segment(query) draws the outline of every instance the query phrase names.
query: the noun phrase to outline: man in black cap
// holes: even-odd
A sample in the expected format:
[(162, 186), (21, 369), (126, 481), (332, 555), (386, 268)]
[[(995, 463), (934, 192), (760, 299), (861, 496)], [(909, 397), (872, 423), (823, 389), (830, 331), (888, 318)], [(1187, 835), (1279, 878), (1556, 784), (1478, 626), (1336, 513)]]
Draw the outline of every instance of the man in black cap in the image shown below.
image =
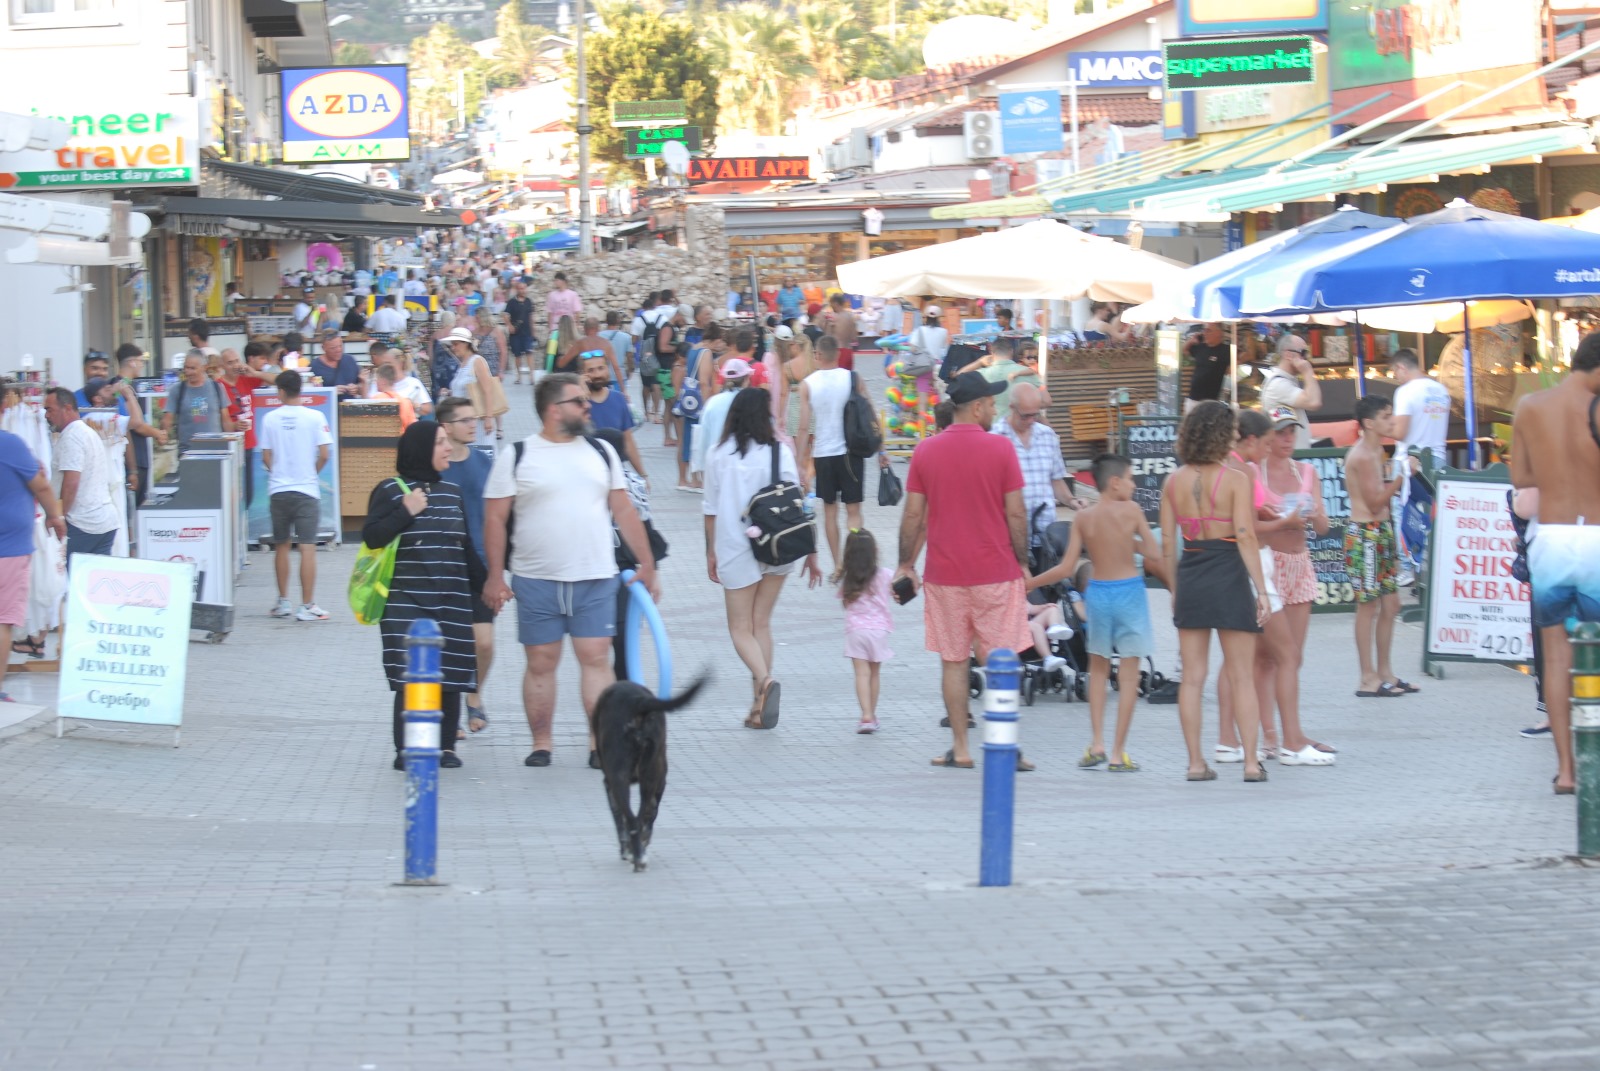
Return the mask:
[[(1005, 381), (990, 382), (979, 372), (965, 372), (953, 378), (946, 396), (955, 409), (951, 426), (916, 446), (906, 481), (906, 496), (899, 538), (899, 566), (894, 579), (908, 578), (925, 592), (925, 647), (937, 653), (942, 663), (942, 691), (953, 746), (932, 764), (943, 767), (972, 768), (967, 742), (969, 657), (985, 660), (992, 649), (1005, 648), (1020, 652), (1033, 646), (1027, 622), (1025, 581), (1029, 546), (1023, 491), (1024, 481), (1016, 451), (1003, 436), (987, 434), (995, 419), (995, 396), (1008, 388)], [(915, 563), (926, 544), (925, 580), (919, 580)], [(1018, 755), (1019, 771), (1034, 768)]]

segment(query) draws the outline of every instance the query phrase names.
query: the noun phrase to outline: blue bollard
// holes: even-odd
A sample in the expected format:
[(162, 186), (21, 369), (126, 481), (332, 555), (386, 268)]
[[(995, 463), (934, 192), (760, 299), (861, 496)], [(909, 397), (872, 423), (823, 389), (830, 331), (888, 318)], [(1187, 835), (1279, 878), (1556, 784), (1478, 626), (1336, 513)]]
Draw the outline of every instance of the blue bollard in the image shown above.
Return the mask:
[(438, 813), (437, 808), (438, 771), (441, 752), (441, 681), (440, 660), (444, 641), (436, 620), (423, 618), (413, 622), (406, 639), (408, 659), (405, 694), (403, 755), (407, 774), (405, 821), (405, 885), (435, 885)]
[(1016, 768), (1019, 755), (1018, 739), (1019, 695), (1021, 664), (1015, 653), (1007, 648), (990, 652), (985, 671), (986, 680), (984, 722), (983, 800), (979, 884), (984, 887), (1009, 886), (1012, 881), (1013, 830)]

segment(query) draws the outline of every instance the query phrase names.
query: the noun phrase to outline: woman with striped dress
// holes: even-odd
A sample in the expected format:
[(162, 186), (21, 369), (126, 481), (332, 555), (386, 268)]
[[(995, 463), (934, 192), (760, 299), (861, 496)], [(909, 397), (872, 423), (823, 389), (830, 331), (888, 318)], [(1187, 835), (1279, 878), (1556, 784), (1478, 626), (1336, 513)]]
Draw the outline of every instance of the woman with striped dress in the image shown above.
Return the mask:
[(450, 748), (457, 738), (463, 694), (478, 691), (476, 651), (472, 626), (471, 592), (480, 589), (486, 574), (468, 536), (461, 493), (457, 485), (441, 480), (440, 471), (448, 465), (451, 447), (444, 428), (433, 421), (420, 421), (407, 428), (399, 440), (396, 466), (398, 477), (381, 481), (373, 490), (362, 535), (364, 545), (376, 549), (400, 538), (389, 595), (380, 625), (384, 669), (393, 693), (394, 769), (403, 769), (405, 676), (407, 664), (406, 636), (414, 621), (428, 617), (437, 622), (444, 641), (441, 657), (442, 768), (460, 767), (463, 763)]

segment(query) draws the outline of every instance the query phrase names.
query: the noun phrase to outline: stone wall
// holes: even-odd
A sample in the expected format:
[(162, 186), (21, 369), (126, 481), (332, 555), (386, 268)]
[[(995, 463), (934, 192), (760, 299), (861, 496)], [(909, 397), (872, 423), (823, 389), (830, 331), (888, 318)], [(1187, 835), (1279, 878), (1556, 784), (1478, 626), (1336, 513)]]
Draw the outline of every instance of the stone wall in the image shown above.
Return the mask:
[(603, 253), (568, 261), (560, 265), (584, 300), (585, 310), (603, 312), (613, 310), (629, 313), (642, 304), (648, 294), (666, 287), (674, 291), (680, 303), (711, 305), (715, 310), (725, 309), (729, 289), (728, 252), (722, 209), (709, 205), (686, 205), (687, 250), (656, 241), (625, 252)]

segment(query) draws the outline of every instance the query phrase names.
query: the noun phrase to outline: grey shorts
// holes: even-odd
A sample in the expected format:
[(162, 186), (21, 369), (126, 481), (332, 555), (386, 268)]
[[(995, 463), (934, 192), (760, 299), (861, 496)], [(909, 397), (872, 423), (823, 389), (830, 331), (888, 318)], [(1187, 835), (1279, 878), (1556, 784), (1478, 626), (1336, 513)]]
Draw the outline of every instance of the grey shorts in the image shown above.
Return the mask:
[(287, 543), (314, 547), (318, 541), (318, 529), (320, 517), (320, 500), (299, 492), (287, 491), (270, 495), (269, 505), (274, 544), (279, 545)]
[(559, 642), (565, 635), (580, 638), (613, 638), (616, 634), (616, 595), (620, 577), (569, 582), (534, 579), (513, 575), (511, 584), (517, 608), (519, 642), (525, 646), (536, 646)]

